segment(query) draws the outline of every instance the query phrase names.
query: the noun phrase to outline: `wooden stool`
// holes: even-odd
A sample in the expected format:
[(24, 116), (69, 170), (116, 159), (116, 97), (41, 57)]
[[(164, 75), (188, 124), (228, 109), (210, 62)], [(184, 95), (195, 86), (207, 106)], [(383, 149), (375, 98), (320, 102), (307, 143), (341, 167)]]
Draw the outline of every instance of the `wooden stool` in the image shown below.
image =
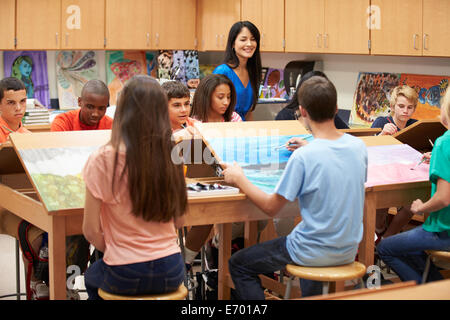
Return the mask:
[(187, 296), (188, 292), (186, 287), (182, 283), (177, 290), (172, 292), (164, 293), (160, 294), (138, 295), (127, 295), (129, 296), (112, 294), (105, 291), (100, 288), (98, 289), (98, 293), (101, 298), (105, 300), (184, 300)]
[(286, 267), (287, 272), (291, 275), (288, 280), (284, 299), (289, 299), (292, 284), (292, 280), (297, 277), (310, 280), (314, 280), (323, 282), (323, 290), (322, 294), (327, 294), (329, 290), (329, 283), (332, 282), (348, 280), (359, 278), (364, 287), (362, 278), (366, 272), (365, 264), (355, 261), (352, 263), (338, 266), (318, 267), (308, 267), (289, 264)]
[(428, 255), (425, 267), (424, 272), (422, 276), (422, 284), (426, 282), (428, 275), (430, 267), (431, 260), (432, 258), (436, 258), (442, 260), (450, 261), (450, 252), (448, 251), (427, 250), (425, 251)]

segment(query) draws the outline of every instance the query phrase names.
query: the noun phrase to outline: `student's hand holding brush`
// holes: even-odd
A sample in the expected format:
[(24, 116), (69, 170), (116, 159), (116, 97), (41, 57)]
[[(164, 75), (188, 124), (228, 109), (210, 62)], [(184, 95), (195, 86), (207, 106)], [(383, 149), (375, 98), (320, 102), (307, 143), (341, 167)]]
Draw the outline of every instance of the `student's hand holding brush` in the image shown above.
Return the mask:
[(287, 141), (287, 145), (286, 146), (287, 150), (292, 151), (293, 151), (300, 147), (304, 146), (308, 144), (308, 141), (303, 138), (297, 137), (293, 137)]

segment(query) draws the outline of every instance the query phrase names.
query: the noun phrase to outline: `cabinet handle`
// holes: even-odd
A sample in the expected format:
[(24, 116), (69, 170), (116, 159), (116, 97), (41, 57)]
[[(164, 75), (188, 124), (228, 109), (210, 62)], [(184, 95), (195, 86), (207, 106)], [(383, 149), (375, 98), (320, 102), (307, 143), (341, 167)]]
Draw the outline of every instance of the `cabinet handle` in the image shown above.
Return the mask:
[(415, 50), (419, 50), (418, 49), (416, 46), (416, 39), (418, 38), (418, 34), (414, 34), (413, 37), (413, 47)]
[(156, 33), (155, 36), (155, 45), (158, 46), (159, 46), (159, 33)]
[(223, 48), (224, 44), (224, 35), (222, 35), (224, 34), (220, 35), (221, 41), (221, 45)]
[(219, 47), (219, 36), (220, 35), (216, 34), (216, 46)]
[(264, 37), (264, 33), (262, 33), (261, 36), (261, 46), (264, 47), (265, 46)]
[(426, 45), (426, 40), (428, 36), (428, 34), (424, 34), (423, 39), (423, 48), (424, 50), (428, 50), (429, 49)]
[(55, 41), (57, 47), (58, 45), (58, 37), (59, 35), (57, 31), (55, 34)]
[(320, 38), (322, 38), (322, 35), (321, 34), (317, 34), (316, 36), (317, 46), (319, 48), (321, 48), (321, 43)]
[(149, 46), (150, 44), (150, 33), (146, 33), (146, 46)]
[(328, 34), (324, 34), (324, 48), (328, 48)]
[(69, 34), (67, 33), (65, 33), (65, 46), (68, 47), (68, 40)]

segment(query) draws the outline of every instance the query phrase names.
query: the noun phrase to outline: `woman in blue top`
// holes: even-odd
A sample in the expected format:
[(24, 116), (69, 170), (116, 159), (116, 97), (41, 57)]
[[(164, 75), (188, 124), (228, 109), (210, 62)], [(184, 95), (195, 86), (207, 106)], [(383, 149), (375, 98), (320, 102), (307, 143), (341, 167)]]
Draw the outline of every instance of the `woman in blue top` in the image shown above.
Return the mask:
[(230, 28), (225, 54), (224, 63), (215, 68), (213, 74), (222, 74), (228, 77), (234, 84), (237, 96), (237, 101), (235, 111), (240, 115), (243, 120), (251, 120), (251, 113), (256, 106), (261, 78), (260, 38), (260, 33), (256, 26), (252, 23), (248, 21), (241, 21), (236, 23)]

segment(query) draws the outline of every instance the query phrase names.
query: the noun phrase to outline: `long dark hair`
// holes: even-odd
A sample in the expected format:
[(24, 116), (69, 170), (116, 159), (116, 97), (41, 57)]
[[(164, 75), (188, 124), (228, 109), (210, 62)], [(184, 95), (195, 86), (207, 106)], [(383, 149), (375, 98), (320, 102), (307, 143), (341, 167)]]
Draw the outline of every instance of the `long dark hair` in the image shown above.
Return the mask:
[(235, 88), (232, 82), (229, 78), (224, 75), (220, 74), (211, 74), (202, 79), (199, 84), (195, 92), (193, 99), (192, 105), (191, 116), (196, 119), (204, 122), (208, 122), (208, 112), (211, 106), (211, 101), (214, 90), (221, 84), (227, 84), (230, 88), (230, 104), (225, 112), (223, 116), (225, 122), (230, 121), (235, 108), (237, 98)]
[(254, 24), (249, 21), (240, 21), (233, 24), (229, 32), (227, 43), (224, 60), (224, 63), (229, 65), (233, 69), (239, 66), (239, 60), (233, 48), (234, 43), (238, 35), (244, 27), (248, 28), (250, 32), (255, 39), (257, 44), (256, 49), (252, 57), (248, 59), (246, 67), (248, 71), (250, 81), (253, 91), (253, 102), (250, 111), (253, 111), (256, 105), (258, 98), (259, 89), (261, 81), (261, 73), (260, 40), (260, 34), (258, 28)]
[(328, 79), (326, 75), (323, 72), (319, 71), (309, 71), (301, 77), (299, 82), (296, 88), (295, 94), (294, 94), (292, 99), (291, 100), (286, 106), (285, 108), (293, 110), (297, 110), (299, 105), (297, 94), (301, 86), (305, 81), (314, 76), (319, 76)]
[[(136, 75), (128, 81), (120, 93), (112, 129), (111, 139), (110, 143), (116, 151), (113, 172), (116, 173), (119, 149), (122, 144), (126, 149), (126, 159), (124, 168), (121, 174), (121, 180), (126, 172), (128, 176), (128, 187), (134, 215), (140, 217), (146, 221), (167, 222), (184, 214), (187, 206), (187, 196), (182, 164), (176, 166), (171, 158), (171, 152), (174, 144), (171, 138), (172, 132), (169, 119), (166, 95), (156, 80), (146, 75)], [(113, 176), (113, 191), (115, 180)]]

